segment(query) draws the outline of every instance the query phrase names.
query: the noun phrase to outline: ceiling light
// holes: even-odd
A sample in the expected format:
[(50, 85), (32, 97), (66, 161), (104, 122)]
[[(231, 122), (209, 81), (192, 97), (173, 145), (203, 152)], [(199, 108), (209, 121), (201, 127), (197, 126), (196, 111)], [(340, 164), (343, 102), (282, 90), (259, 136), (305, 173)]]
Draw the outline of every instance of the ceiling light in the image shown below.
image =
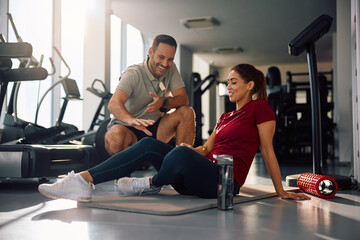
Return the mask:
[(212, 17), (198, 17), (196, 18), (180, 19), (180, 21), (186, 28), (193, 29), (203, 30), (207, 29), (211, 29), (215, 27), (216, 26), (220, 25), (219, 21), (216, 19)]
[(224, 47), (222, 48), (214, 48), (213, 51), (220, 54), (225, 54), (238, 53), (243, 52), (243, 49), (239, 47)]

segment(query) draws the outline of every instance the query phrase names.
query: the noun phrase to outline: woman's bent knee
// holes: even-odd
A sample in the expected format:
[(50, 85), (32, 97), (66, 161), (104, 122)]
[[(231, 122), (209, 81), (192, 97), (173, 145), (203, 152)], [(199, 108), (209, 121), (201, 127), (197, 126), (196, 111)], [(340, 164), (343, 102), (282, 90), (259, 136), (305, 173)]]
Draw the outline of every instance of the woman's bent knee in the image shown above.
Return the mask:
[(146, 137), (142, 138), (139, 142), (138, 140), (138, 144), (141, 144), (145, 146), (149, 145), (156, 144), (159, 140), (156, 139), (151, 137)]
[(168, 161), (170, 163), (179, 164), (181, 161), (181, 164), (185, 165), (188, 162), (192, 163), (193, 155), (198, 153), (195, 152), (195, 151), (187, 147), (183, 146), (179, 146), (175, 148), (172, 151), (167, 154), (166, 161)]

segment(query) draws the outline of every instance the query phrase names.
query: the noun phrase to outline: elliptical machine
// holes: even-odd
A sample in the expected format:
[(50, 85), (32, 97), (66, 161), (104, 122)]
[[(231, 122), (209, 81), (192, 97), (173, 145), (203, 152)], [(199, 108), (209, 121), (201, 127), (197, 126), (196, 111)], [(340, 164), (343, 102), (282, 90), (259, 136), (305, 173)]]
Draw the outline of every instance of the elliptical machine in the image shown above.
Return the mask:
[[(0, 144), (0, 178), (32, 178), (55, 177), (67, 171), (82, 171), (100, 163), (97, 153), (94, 147), (89, 145), (52, 145), (30, 144), (7, 144), (9, 145)], [(46, 79), (49, 76), (47, 70), (38, 65), (33, 61), (31, 44), (22, 42), (21, 38), (19, 37), (21, 41), (17, 43), (7, 43), (2, 35), (0, 35), (0, 81), (1, 85), (0, 100), (0, 108), (2, 107), (7, 91), (8, 83), (12, 82), (42, 80)], [(22, 59), (20, 68), (12, 68), (12, 58)]]
[[(6, 112), (4, 120), (4, 127), (1, 140), (1, 143), (6, 143), (11, 144), (11, 143), (34, 144), (56, 144), (58, 138), (65, 134), (80, 134), (76, 126), (69, 124), (63, 123), (62, 120), (69, 100), (81, 100), (79, 91), (75, 80), (68, 78), (71, 72), (71, 71), (67, 64), (55, 46), (54, 49), (63, 61), (68, 70), (68, 74), (50, 87), (45, 93), (37, 105), (34, 123), (28, 122), (18, 118), (17, 109), (17, 98), (21, 82), (14, 83), (11, 94), (7, 112)], [(48, 128), (43, 127), (37, 124), (38, 114), (41, 104), (47, 94), (56, 86), (61, 83), (62, 84), (66, 94), (56, 125), (52, 127)]]

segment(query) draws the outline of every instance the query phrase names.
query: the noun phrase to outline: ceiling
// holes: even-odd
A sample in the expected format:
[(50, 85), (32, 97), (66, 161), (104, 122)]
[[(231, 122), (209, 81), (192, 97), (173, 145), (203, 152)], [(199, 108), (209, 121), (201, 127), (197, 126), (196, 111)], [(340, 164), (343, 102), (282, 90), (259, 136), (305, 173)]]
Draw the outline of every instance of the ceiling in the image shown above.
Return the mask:
[[(112, 11), (125, 22), (139, 29), (146, 38), (152, 38), (161, 33), (172, 35), (178, 43), (188, 48), (213, 66), (220, 67), (228, 67), (241, 62), (245, 62), (256, 65), (266, 65), (300, 63), (306, 61), (306, 53), (299, 57), (289, 56), (287, 44), (310, 23), (322, 14), (326, 14), (334, 18), (330, 32), (321, 38), (316, 44), (317, 58), (319, 62), (332, 62), (332, 41), (336, 23), (336, 0), (112, 0)], [(184, 28), (179, 19), (212, 16), (218, 20), (221, 24), (209, 30), (199, 30)], [(227, 54), (214, 53), (214, 48), (241, 47), (243, 52)]]

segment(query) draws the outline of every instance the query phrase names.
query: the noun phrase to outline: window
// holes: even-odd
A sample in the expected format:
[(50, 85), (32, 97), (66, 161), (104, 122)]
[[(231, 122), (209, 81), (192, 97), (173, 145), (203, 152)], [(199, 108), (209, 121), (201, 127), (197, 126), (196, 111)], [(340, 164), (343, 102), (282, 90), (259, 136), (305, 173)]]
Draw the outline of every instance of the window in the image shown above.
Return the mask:
[(124, 24), (121, 19), (116, 16), (112, 15), (111, 18), (111, 86), (110, 91), (113, 92), (115, 91), (120, 77), (123, 71), (125, 71), (128, 66), (135, 64), (141, 63), (144, 59), (144, 44), (141, 32), (139, 30), (128, 24)]
[[(84, 11), (87, 4), (87, 0), (80, 0), (76, 1), (70, 0), (62, 0), (61, 13), (61, 54), (71, 69), (71, 74), (69, 78), (76, 80), (81, 96), (83, 96), (83, 58), (85, 22), (85, 16)], [(83, 104), (82, 101), (69, 101), (64, 116), (63, 122), (77, 126), (79, 129), (83, 129), (83, 119), (82, 108)], [(64, 64), (62, 62), (61, 75), (64, 76), (67, 74), (67, 70)], [(63, 90), (61, 96), (65, 96)]]
[(127, 52), (126, 57), (127, 55), (127, 60), (126, 65), (127, 67), (133, 64), (141, 63), (144, 59), (144, 45), (142, 36), (140, 31), (132, 26), (128, 24), (127, 25)]
[[(30, 1), (24, 0), (11, 0), (9, 3), (9, 11), (11, 14), (15, 24), (18, 33), (24, 42), (29, 42), (33, 48), (33, 56), (39, 61), (42, 55), (44, 55), (43, 65), (42, 66), (47, 69), (49, 73), (52, 71), (50, 61), (48, 60), (51, 56), (52, 46), (52, 1), (44, 0), (34, 0)], [(19, 118), (34, 123), (37, 104), (41, 97), (51, 84), (51, 79), (49, 76), (47, 79), (40, 81), (26, 81), (21, 83), (19, 90), (17, 101), (17, 114)], [(44, 101), (41, 106), (41, 111), (38, 117), (38, 124), (49, 127), (51, 123), (51, 116), (49, 113), (51, 110), (51, 101)], [(9, 31), (8, 42), (17, 42), (13, 29), (9, 22)], [(13, 65), (15, 68), (18, 64), (18, 61), (14, 60)], [(13, 84), (9, 84), (8, 93), (9, 94)]]
[[(76, 80), (81, 96), (83, 97), (84, 46), (85, 28), (85, 12), (90, 2), (89, 0), (80, 0), (76, 1), (68, 0), (63, 0), (60, 2), (45, 0), (35, 0), (31, 1), (23, 0), (9, 0), (9, 10), (12, 14), (18, 31), (23, 40), (32, 44), (33, 48), (33, 56), (39, 60), (41, 55), (44, 55), (43, 66), (49, 73), (53, 71), (48, 57), (58, 58), (58, 56), (53, 56), (53, 43), (55, 42), (63, 57), (69, 66), (71, 70), (70, 78)], [(145, 59), (143, 38), (140, 31), (134, 27), (121, 21), (117, 16), (111, 16), (111, 82), (110, 91), (114, 92), (121, 73), (130, 65), (140, 63)], [(51, 87), (53, 82), (57, 82), (59, 79), (58, 75), (65, 76), (68, 70), (63, 62), (61, 65), (56, 67), (57, 75), (54, 77), (49, 76), (46, 80), (23, 82), (20, 88), (17, 101), (18, 117), (30, 122), (34, 122), (37, 105), (45, 92)], [(54, 91), (47, 94), (42, 103), (39, 113), (37, 123), (45, 127), (53, 126), (58, 115), (57, 113), (63, 102), (57, 99), (59, 91), (62, 97), (66, 96), (60, 84)], [(65, 122), (74, 125), (79, 129), (83, 129), (83, 101), (70, 101), (67, 106), (63, 120)], [(10, 25), (9, 30), (9, 37), (8, 41), (16, 42), (17, 40)], [(57, 23), (58, 19), (53, 23), (55, 17), (57, 18), (61, 11), (61, 23)], [(54, 35), (56, 39), (52, 39)], [(16, 66), (16, 62), (12, 65)]]
[(110, 92), (114, 92), (118, 83), (119, 79), (121, 75), (121, 23), (121, 19), (115, 16), (116, 15), (111, 15), (111, 50), (110, 52), (111, 56), (111, 74), (110, 76), (111, 80)]

